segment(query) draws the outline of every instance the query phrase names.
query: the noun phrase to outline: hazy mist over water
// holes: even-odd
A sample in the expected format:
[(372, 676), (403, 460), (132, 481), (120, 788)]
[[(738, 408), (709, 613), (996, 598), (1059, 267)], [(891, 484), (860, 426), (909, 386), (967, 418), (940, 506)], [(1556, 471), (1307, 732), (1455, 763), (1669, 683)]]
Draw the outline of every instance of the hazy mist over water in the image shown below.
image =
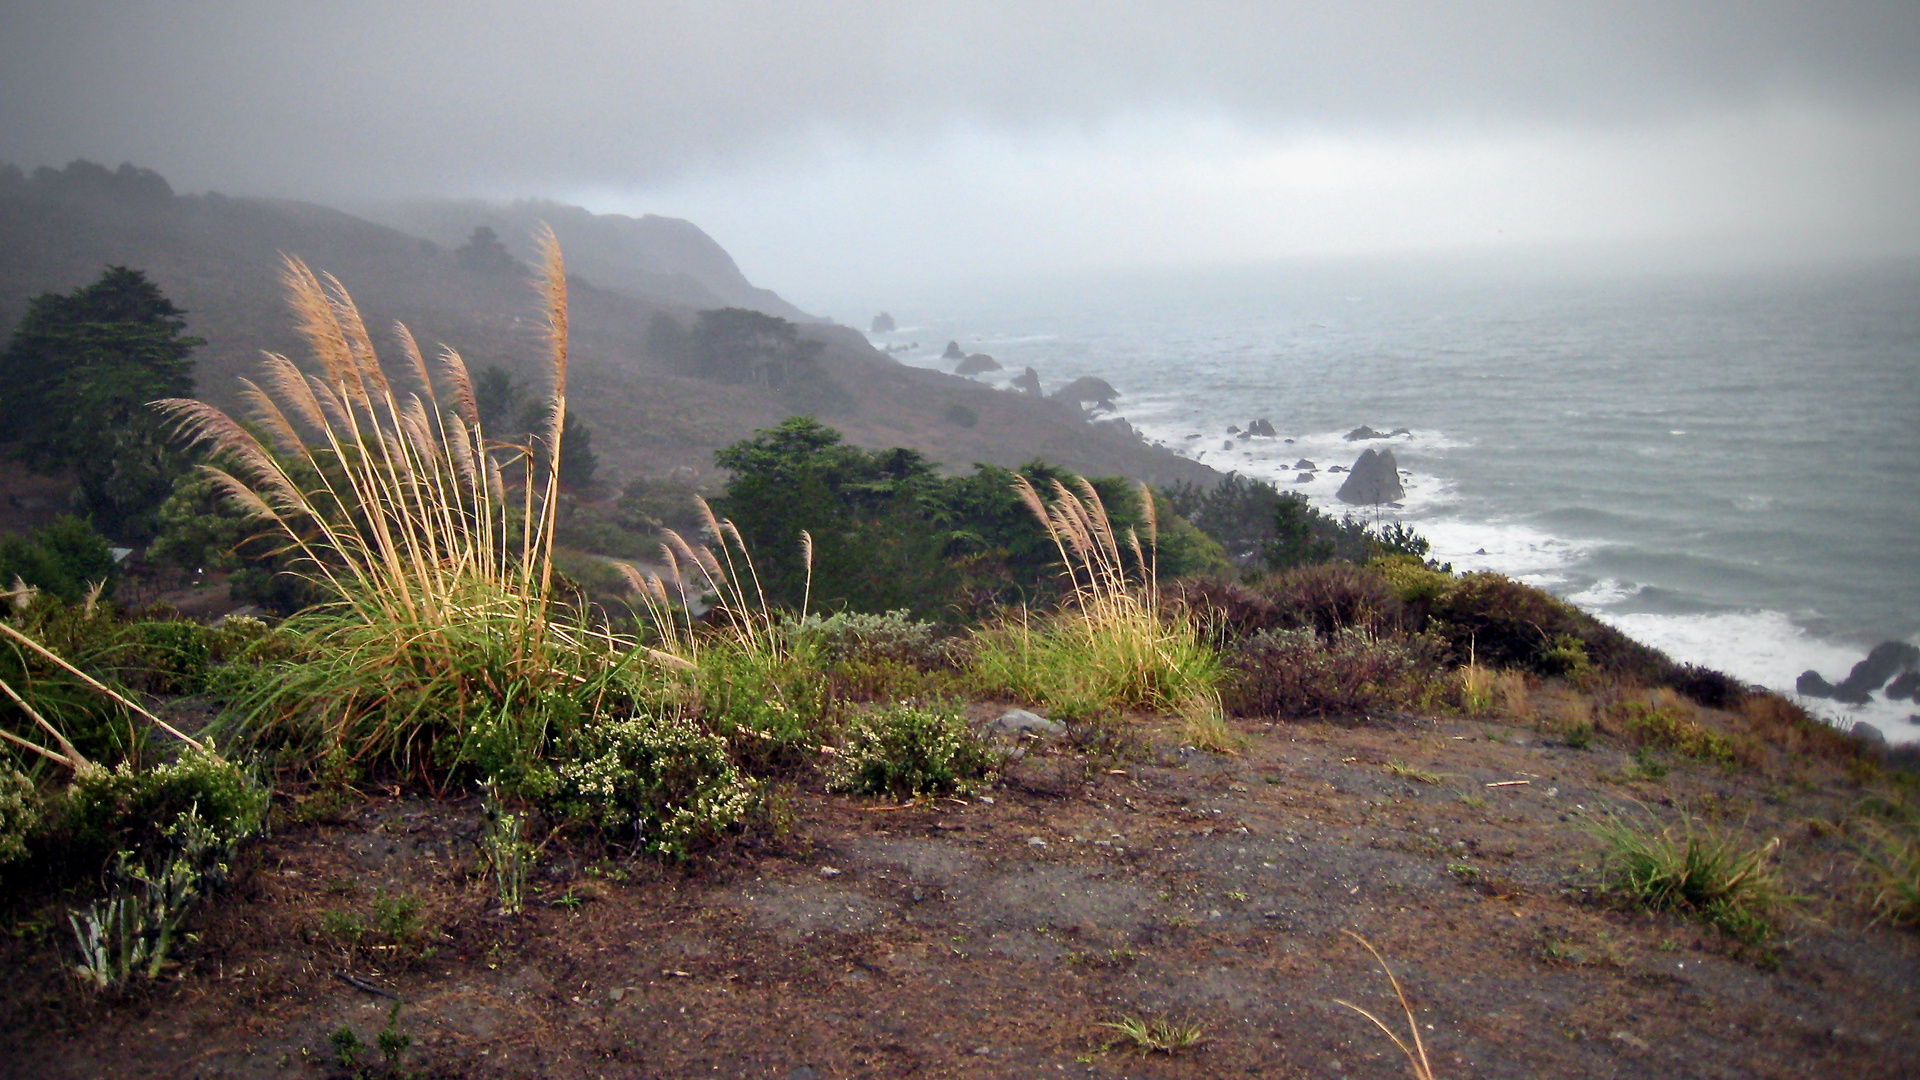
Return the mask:
[[(1118, 412), (1149, 435), (1209, 463), (1297, 487), (1336, 511), (1334, 465), (1349, 465), (1364, 446), (1390, 446), (1409, 476), (1407, 502), (1382, 514), (1414, 523), (1456, 567), (1497, 569), (1553, 589), (1678, 656), (1785, 690), (1809, 666), (1837, 680), (1875, 642), (1920, 637), (1920, 261), (1832, 266), (1817, 270), (1618, 275), (1456, 268), (1425, 261), (1223, 270), (1037, 285), (1013, 292), (950, 296), (924, 309), (895, 310), (902, 327), (886, 341), (919, 343), (915, 361), (933, 366), (947, 339), (993, 355), (1014, 373), (1031, 364), (1050, 389), (1078, 375), (1101, 375), (1121, 390)], [(1868, 710), (1892, 737), (1920, 737), (1898, 704)], [(1362, 424), (1414, 433), (1384, 442), (1347, 442), (1342, 434)], [(1269, 418), (1280, 438), (1239, 440), (1225, 429)], [(1301, 457), (1319, 466), (1312, 481), (1295, 484)]]

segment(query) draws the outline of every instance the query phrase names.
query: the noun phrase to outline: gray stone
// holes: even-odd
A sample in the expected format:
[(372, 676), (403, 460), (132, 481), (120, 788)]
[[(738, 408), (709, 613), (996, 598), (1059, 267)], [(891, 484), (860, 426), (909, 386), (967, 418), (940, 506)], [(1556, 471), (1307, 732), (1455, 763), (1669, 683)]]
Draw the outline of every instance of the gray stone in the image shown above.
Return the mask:
[(1027, 710), (1013, 709), (1006, 712), (992, 722), (991, 727), (997, 732), (1010, 735), (1032, 734), (1041, 736), (1058, 737), (1065, 735), (1067, 730), (1064, 724), (1044, 718)]
[(955, 366), (955, 374), (966, 376), (1002, 369), (1002, 365), (989, 355), (984, 353), (977, 353), (966, 356)]
[(1314, 471), (1318, 467), (1309, 459), (1302, 458), (1295, 462), (1293, 467), (1298, 470), (1307, 471)]
[(947, 344), (942, 355), (943, 359), (954, 360), (958, 360), (963, 359), (966, 355), (956, 341), (950, 340)]
[(1011, 383), (1014, 388), (1032, 396), (1040, 396), (1043, 392), (1037, 371), (1031, 367), (1027, 367), (1022, 374), (1014, 378)]
[(1083, 376), (1073, 380), (1052, 395), (1055, 398), (1076, 404), (1093, 403), (1109, 408), (1113, 407), (1112, 399), (1118, 395), (1118, 391), (1104, 380), (1094, 376)]
[(897, 327), (895, 319), (888, 313), (883, 311), (875, 316), (871, 323), (871, 333), (893, 333)]
[(1398, 502), (1406, 496), (1400, 481), (1397, 464), (1391, 451), (1367, 449), (1356, 461), (1348, 477), (1336, 494), (1341, 501), (1353, 505), (1378, 505)]
[(1885, 750), (1887, 746), (1887, 741), (1884, 734), (1876, 725), (1862, 721), (1854, 723), (1849, 730), (1850, 735), (1868, 749)]

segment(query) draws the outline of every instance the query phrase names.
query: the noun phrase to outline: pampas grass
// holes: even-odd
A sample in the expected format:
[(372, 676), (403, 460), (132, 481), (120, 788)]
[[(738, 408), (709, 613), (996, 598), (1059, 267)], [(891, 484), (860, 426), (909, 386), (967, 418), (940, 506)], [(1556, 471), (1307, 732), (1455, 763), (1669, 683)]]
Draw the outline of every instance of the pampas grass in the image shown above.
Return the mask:
[(1178, 714), (1188, 740), (1209, 749), (1230, 749), (1234, 737), (1224, 721), (1217, 688), (1222, 671), (1218, 657), (1185, 609), (1170, 610), (1160, 602), (1152, 495), (1143, 486), (1140, 496), (1146, 509), (1146, 544), (1131, 529), (1123, 536), (1115, 531), (1097, 490), (1082, 478), (1071, 488), (1055, 480), (1046, 499), (1024, 476), (1015, 478), (1015, 491), (1053, 540), (1070, 587), (1062, 609), (1036, 618), (1023, 610), (975, 635), (975, 673), (985, 688), (1048, 704), (1058, 714), (1081, 717), (1116, 708), (1145, 708)]
[(549, 723), (573, 723), (631, 697), (622, 677), (636, 656), (672, 665), (672, 653), (633, 650), (556, 597), (553, 556), (568, 367), (567, 285), (559, 247), (549, 231), (540, 238), (543, 272), (539, 283), (551, 384), (544, 428), (522, 445), (491, 441), (482, 428), (467, 367), (457, 351), (442, 348), (431, 366), (406, 327), (395, 327), (399, 377), (388, 374), (345, 286), (289, 257), (282, 273), (294, 319), (311, 355), (306, 365), (270, 353), (259, 381), (242, 380), (250, 427), (200, 401), (172, 399), (155, 403), (189, 440), (211, 446), (216, 464), (204, 467), (231, 504), (262, 525), (332, 601), (291, 620), (296, 656), (267, 662), (228, 716), (251, 735), (280, 734), (313, 747), (336, 766), (358, 768), (381, 762), (428, 778), (468, 761), (494, 772), (540, 751), (550, 737)]

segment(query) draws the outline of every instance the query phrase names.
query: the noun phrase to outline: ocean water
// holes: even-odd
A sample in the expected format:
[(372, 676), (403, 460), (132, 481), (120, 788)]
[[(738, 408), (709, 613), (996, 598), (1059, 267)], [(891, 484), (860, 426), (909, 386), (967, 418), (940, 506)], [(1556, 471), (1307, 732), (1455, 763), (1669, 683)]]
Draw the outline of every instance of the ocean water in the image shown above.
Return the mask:
[[(908, 363), (950, 369), (938, 354), (950, 338), (1005, 363), (997, 383), (1032, 365), (1049, 391), (1080, 375), (1100, 375), (1120, 390), (1117, 413), (1156, 441), (1217, 467), (1277, 481), (1338, 512), (1339, 473), (1366, 447), (1391, 448), (1405, 473), (1406, 501), (1365, 514), (1413, 524), (1456, 569), (1494, 569), (1546, 588), (1675, 656), (1786, 692), (1806, 668), (1837, 681), (1877, 641), (1920, 641), (1920, 261), (1785, 271), (1609, 274), (1574, 270), (1435, 263), (1236, 268), (973, 289), (894, 309), (901, 329), (874, 338)], [(1810, 698), (1808, 706), (1840, 722), (1871, 721), (1893, 741), (1920, 741), (1920, 706), (1877, 699), (1859, 710)], [(1386, 441), (1347, 442), (1343, 434), (1360, 425), (1412, 432)], [(1225, 429), (1266, 418), (1276, 438), (1234, 439)], [(1317, 464), (1313, 480), (1297, 484), (1299, 458)]]

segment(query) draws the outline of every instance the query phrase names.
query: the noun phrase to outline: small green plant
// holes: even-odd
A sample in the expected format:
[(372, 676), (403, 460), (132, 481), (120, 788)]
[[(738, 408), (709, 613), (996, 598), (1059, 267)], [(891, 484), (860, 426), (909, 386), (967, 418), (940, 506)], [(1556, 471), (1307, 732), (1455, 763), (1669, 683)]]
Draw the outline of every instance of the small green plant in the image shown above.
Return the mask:
[(1671, 767), (1652, 747), (1642, 746), (1636, 748), (1633, 754), (1633, 764), (1626, 774), (1628, 779), (1655, 782), (1663, 779), (1671, 772)]
[(1861, 821), (1861, 838), (1855, 850), (1859, 868), (1868, 880), (1869, 902), (1877, 917), (1897, 926), (1920, 926), (1920, 838), (1916, 838), (1912, 825), (1894, 827), (1870, 821)]
[(1103, 1044), (1103, 1050), (1123, 1045), (1142, 1052), (1172, 1054), (1198, 1045), (1204, 1039), (1204, 1029), (1198, 1024), (1179, 1023), (1166, 1017), (1148, 1018), (1124, 1016), (1117, 1020), (1101, 1023), (1101, 1027), (1115, 1033), (1115, 1037)]
[(1709, 923), (1746, 942), (1755, 944), (1772, 934), (1775, 920), (1788, 903), (1773, 859), (1782, 843), (1777, 837), (1758, 847), (1747, 847), (1734, 835), (1699, 825), (1689, 818), (1676, 827), (1640, 826), (1613, 814), (1587, 826), (1600, 845), (1606, 882), (1616, 893), (1649, 910), (1680, 912)]
[(193, 806), (166, 833), (168, 855), (155, 866), (144, 865), (125, 850), (116, 855), (107, 894), (84, 911), (71, 911), (69, 917), (81, 959), (76, 971), (98, 990), (121, 986), (137, 975), (150, 980), (158, 976), (178, 940), (183, 923), (197, 899), (224, 882), (236, 840), (221, 837), (202, 820)]
[(482, 849), (494, 879), (501, 915), (516, 915), (523, 909), (525, 884), (534, 859), (534, 850), (524, 837), (524, 817), (507, 809), (500, 803), (494, 785), (488, 784), (483, 804), (483, 822)]
[(832, 789), (860, 794), (914, 796), (937, 795), (969, 790), (990, 776), (994, 765), (992, 753), (958, 713), (944, 707), (904, 703), (884, 707), (853, 721), (845, 748), (839, 753), (829, 782)]
[(1438, 785), (1449, 775), (1421, 769), (1396, 760), (1387, 762), (1384, 766), (1385, 771), (1398, 778), (1411, 780), (1430, 785)]
[(364, 1075), (360, 1067), (360, 1057), (368, 1047), (347, 1024), (343, 1024), (329, 1034), (329, 1042), (341, 1067), (357, 1078)]
[(1580, 721), (1567, 726), (1562, 733), (1562, 742), (1568, 749), (1585, 750), (1592, 746), (1595, 734), (1594, 725), (1589, 721)]

